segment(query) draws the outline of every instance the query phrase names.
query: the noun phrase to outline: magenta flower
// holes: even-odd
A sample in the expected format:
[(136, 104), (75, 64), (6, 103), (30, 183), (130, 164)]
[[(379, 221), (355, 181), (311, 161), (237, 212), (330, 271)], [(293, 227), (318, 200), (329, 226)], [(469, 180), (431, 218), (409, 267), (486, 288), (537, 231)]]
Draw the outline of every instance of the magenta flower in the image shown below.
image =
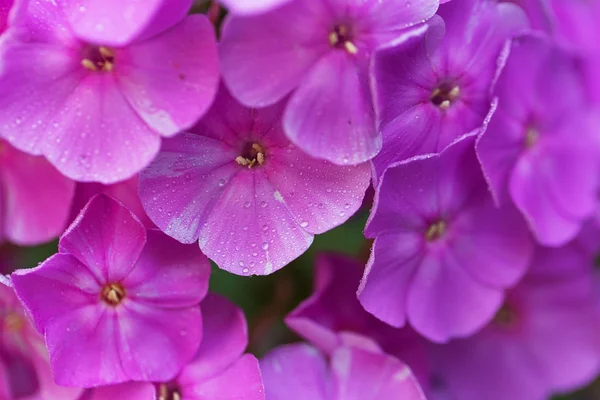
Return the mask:
[(394, 164), (387, 169), (377, 190), (374, 207), (364, 233), (369, 237), (376, 237), (359, 292), (359, 300), (366, 310), (390, 325), (400, 327), (408, 321), (420, 333), (432, 341), (445, 342), (451, 338), (471, 335), (489, 322), (502, 303), (504, 290), (516, 284), (523, 275), (529, 263), (532, 250), (532, 243), (526, 227), (517, 211), (512, 207), (496, 208), (488, 191), (473, 149), (476, 131), (460, 139), (439, 154), (421, 156)]
[(37, 331), (26, 315), (25, 310), (19, 302), (12, 288), (7, 286), (0, 278), (0, 399), (5, 400), (73, 400), (79, 397), (80, 389), (61, 387), (55, 384), (48, 360), (48, 356), (43, 344), (43, 338)]
[(247, 328), (244, 316), (240, 309), (227, 300), (219, 296), (210, 294), (202, 303), (201, 307), (204, 320), (202, 343), (195, 357), (180, 373), (176, 378), (167, 383), (157, 384), (157, 390), (158, 400), (169, 400), (173, 399), (192, 400), (219, 399), (224, 400), (265, 400), (265, 395), (258, 361), (252, 354), (243, 354), (248, 342)]
[[(154, 6), (135, 7), (128, 2), (114, 0), (60, 1), (30, 1), (26, 11), (3, 35), (0, 52), (3, 67), (0, 73), (0, 135), (22, 151), (37, 155), (42, 154), (65, 175), (76, 180), (110, 183), (129, 178), (148, 164), (159, 150), (162, 136), (172, 136), (195, 123), (212, 102), (218, 83), (218, 73), (215, 37), (212, 26), (204, 16), (196, 15), (183, 18), (187, 10), (176, 8), (186, 2), (150, 0)], [(160, 14), (152, 24), (146, 24), (143, 15), (156, 9), (162, 3)], [(138, 32), (134, 39), (125, 39), (131, 36), (126, 32)]]
[(399, 329), (389, 326), (368, 313), (359, 303), (356, 293), (365, 266), (353, 259), (332, 254), (322, 254), (316, 259), (314, 293), (286, 317), (286, 324), (297, 333), (327, 354), (331, 353), (344, 344), (344, 340), (347, 333), (361, 334), (376, 341), (386, 353), (402, 360), (409, 366), (420, 382), (424, 382), (429, 373), (425, 350), (425, 341), (410, 328)]
[(201, 315), (198, 305), (206, 293), (210, 269), (208, 261), (195, 246), (182, 245), (154, 230), (147, 231), (132, 213), (114, 199), (102, 194), (93, 198), (59, 241), (59, 253), (54, 255), (34, 269), (17, 271), (12, 274), (13, 283), (17, 294), (32, 317), (39, 331), (44, 334), (56, 382), (61, 385), (85, 387), (112, 384), (128, 381), (166, 381), (174, 377), (185, 364), (191, 360), (198, 348), (201, 338)]
[(233, 273), (265, 275), (281, 268), (303, 253), (312, 243), (313, 235), (324, 232), (344, 222), (359, 208), (370, 179), (370, 168), (368, 164), (344, 167), (311, 158), (289, 142), (281, 130), (281, 116), (284, 103), (261, 109), (245, 108), (232, 98), (223, 87), (209, 112), (192, 131), (164, 141), (159, 157), (140, 175), (140, 197), (148, 215), (162, 231), (183, 243), (192, 243), (199, 240), (201, 250), (222, 268)]
[(525, 218), (540, 244), (556, 246), (563, 244), (575, 236), (583, 223), (595, 210), (597, 201), (600, 141), (597, 136), (598, 118), (587, 106), (576, 62), (544, 38), (533, 36), (524, 36), (513, 42), (511, 54), (496, 87), (496, 92), (499, 99), (498, 110), (491, 120), (488, 128), (478, 142), (477, 152), (497, 203), (502, 204), (512, 199)]
[(246, 14), (255, 14), (265, 12), (275, 8), (279, 7), (284, 4), (289, 2), (291, 0), (254, 0), (250, 1), (246, 0), (222, 0), (219, 2), (227, 7), (230, 12), (241, 15)]
[(456, 400), (546, 400), (552, 393), (571, 391), (592, 381), (600, 368), (600, 315), (598, 311), (597, 285), (592, 268), (593, 260), (573, 242), (565, 247), (556, 249), (537, 247), (532, 269), (520, 284), (508, 292), (504, 305), (490, 324), (474, 336), (432, 348), (432, 364), (439, 368), (437, 373), (446, 389)]
[(501, 3), (494, 0), (460, 0), (440, 7), (438, 12), (445, 24), (438, 18), (432, 19), (426, 32), (412, 36), (396, 45), (385, 48), (376, 53), (373, 60), (372, 75), (376, 108), (383, 139), (383, 149), (373, 161), (379, 177), (389, 164), (418, 155), (439, 152), (459, 137), (483, 125), (492, 103), (492, 86), (502, 65), (500, 61), (505, 55), (504, 46), (514, 33), (527, 26), (526, 17), (521, 9), (513, 4)]
[(0, 243), (6, 240), (19, 245), (34, 245), (49, 241), (61, 234), (68, 223), (71, 202), (74, 194), (75, 186), (74, 182), (62, 175), (42, 157), (29, 155), (19, 151), (6, 142), (0, 139)]
[(380, 352), (359, 347), (347, 346), (336, 349), (328, 360), (316, 349), (306, 344), (293, 344), (279, 347), (267, 354), (261, 361), (261, 369), (264, 381), (267, 399), (274, 400), (426, 400), (410, 369), (397, 359)]
[(411, 1), (407, 0), (366, 1), (295, 0), (271, 11), (254, 16), (232, 16), (224, 23), (221, 46), (222, 70), (225, 81), (234, 96), (245, 105), (261, 107), (274, 104), (291, 93), (283, 118), (285, 133), (294, 144), (311, 155), (338, 164), (357, 164), (370, 159), (378, 153), (381, 147), (381, 138), (376, 128), (373, 106), (369, 87), (368, 66), (371, 54), (378, 47), (403, 35), (410, 28), (422, 23), (434, 14), (438, 6), (438, 0)]

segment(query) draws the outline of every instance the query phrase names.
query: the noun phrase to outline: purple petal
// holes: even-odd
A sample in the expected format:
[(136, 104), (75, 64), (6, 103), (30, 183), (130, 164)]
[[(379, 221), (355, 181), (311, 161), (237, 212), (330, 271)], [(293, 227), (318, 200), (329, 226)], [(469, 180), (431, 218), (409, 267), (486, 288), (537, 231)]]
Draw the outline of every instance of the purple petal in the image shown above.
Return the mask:
[(261, 371), (264, 383), (266, 397), (270, 400), (326, 400), (330, 398), (328, 384), (328, 368), (325, 358), (314, 348), (305, 344), (294, 344), (279, 347), (267, 354), (260, 362)]
[(75, 311), (88, 307), (92, 307), (98, 303), (102, 285), (91, 270), (70, 254), (56, 254), (51, 257), (34, 269), (24, 269), (18, 270), (11, 275), (13, 285), (17, 294), (34, 321), (38, 330), (43, 334), (48, 325)]
[(74, 182), (64, 177), (43, 158), (31, 156), (14, 149), (7, 143), (0, 141), (0, 183), (4, 198), (2, 202), (3, 218), (3, 225), (0, 229), (9, 241), (22, 245), (30, 245), (42, 243), (58, 236), (63, 231), (68, 220), (71, 200), (73, 196), (75, 188)]
[(425, 400), (425, 397), (411, 371), (406, 365), (396, 359), (381, 353), (374, 353), (354, 348), (341, 348), (333, 354), (331, 362), (335, 385), (336, 398), (347, 400)]
[(122, 46), (137, 38), (146, 30), (154, 32), (167, 29), (183, 19), (192, 5), (192, 0), (130, 0), (126, 2), (115, 0), (60, 0), (59, 4), (64, 8), (72, 29), (80, 39), (93, 43), (101, 43), (113, 46)]
[[(282, 198), (284, 203), (297, 222), (309, 232), (315, 234), (319, 234), (329, 230), (343, 223), (355, 213), (361, 206), (365, 191), (370, 184), (370, 167), (368, 163), (344, 167), (332, 164), (326, 161), (312, 158), (291, 144), (284, 149), (278, 149), (269, 155), (269, 163), (266, 167), (267, 177)], [(310, 193), (310, 196), (304, 196), (303, 193)]]
[(59, 241), (59, 252), (64, 253), (69, 253), (76, 257), (96, 275), (99, 282), (105, 283), (118, 282), (128, 275), (139, 257), (146, 242), (146, 229), (132, 213), (120, 203), (106, 195), (100, 194), (93, 197)]
[(122, 367), (130, 380), (141, 381), (167, 382), (174, 378), (179, 372), (194, 356), (198, 349), (202, 336), (202, 319), (199, 307), (190, 307), (175, 309), (164, 309), (145, 305), (132, 299), (132, 301), (122, 303), (123, 308), (119, 313), (112, 335), (116, 337)]
[(407, 294), (413, 277), (422, 260), (422, 255), (420, 254), (421, 238), (413, 233), (393, 233), (391, 234), (384, 234), (376, 238), (362, 281), (358, 290), (358, 299), (365, 309), (383, 321), (395, 327), (400, 327), (406, 324), (406, 310)]
[(329, 27), (326, 20), (322, 22), (323, 14), (327, 13), (325, 6), (321, 1), (315, 2), (293, 1), (275, 10), (257, 16), (243, 17), (231, 16), (226, 20), (222, 31), (220, 49), (223, 79), (235, 98), (245, 105), (262, 107), (276, 103), (289, 93), (302, 81), (310, 69), (331, 48), (327, 40)]
[(210, 273), (210, 265), (207, 259), (196, 245), (184, 245), (170, 238), (157, 230), (149, 230), (147, 234), (147, 241), (133, 269), (122, 281), (123, 285), (131, 292), (131, 299), (150, 306), (168, 309), (197, 306), (207, 293)]
[(373, 158), (381, 149), (381, 138), (376, 129), (373, 105), (367, 80), (363, 70), (343, 52), (332, 52), (317, 63), (292, 95), (284, 115), (284, 127), (286, 134), (291, 141), (303, 150), (314, 157), (328, 160), (337, 164), (357, 164)]
[[(205, 16), (195, 15), (187, 18), (169, 30), (148, 40), (127, 47), (116, 52), (118, 83), (130, 105), (151, 128), (163, 135), (170, 136), (190, 127), (205, 113), (212, 102), (218, 86), (218, 70), (216, 40), (213, 27)], [(157, 57), (162, 57), (167, 62), (157, 63)]]

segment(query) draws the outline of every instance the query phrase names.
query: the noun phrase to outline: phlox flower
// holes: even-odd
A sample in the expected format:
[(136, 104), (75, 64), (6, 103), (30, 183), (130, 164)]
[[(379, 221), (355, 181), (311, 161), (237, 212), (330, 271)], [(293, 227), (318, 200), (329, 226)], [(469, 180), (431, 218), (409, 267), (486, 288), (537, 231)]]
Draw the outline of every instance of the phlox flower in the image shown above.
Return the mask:
[(356, 164), (371, 159), (381, 149), (381, 138), (376, 128), (372, 97), (369, 86), (368, 66), (372, 52), (380, 46), (398, 38), (433, 15), (438, 7), (438, 0), (366, 0), (362, 1), (342, 0), (293, 0), (278, 8), (252, 16), (233, 15), (224, 22), (220, 50), (224, 80), (234, 97), (246, 105), (256, 107), (272, 105), (291, 93), (283, 118), (284, 132), (294, 144), (312, 156), (339, 164)]
[(373, 210), (364, 233), (375, 240), (359, 291), (358, 297), (365, 309), (388, 324), (399, 327), (409, 322), (414, 329), (432, 341), (445, 342), (452, 338), (471, 335), (487, 324), (501, 306), (505, 289), (515, 285), (524, 274), (529, 264), (533, 246), (526, 226), (518, 212), (508, 205), (499, 209), (495, 205), (489, 192), (474, 151), (476, 131), (461, 138), (438, 154), (421, 156), (393, 164), (384, 173), (376, 194)]
[(260, 361), (267, 399), (274, 400), (424, 400), (425, 398), (417, 382), (409, 368), (400, 361), (379, 351), (375, 348), (366, 348), (361, 345), (349, 346), (342, 346), (335, 350), (328, 359), (314, 347), (302, 343), (282, 346), (271, 351)]
[(106, 195), (100, 194), (91, 199), (74, 223), (59, 239), (59, 253), (52, 256), (35, 268), (13, 272), (12, 279), (17, 294), (31, 316), (38, 330), (44, 335), (56, 381), (60, 385), (86, 387), (113, 384), (128, 381), (167, 381), (175, 376), (197, 351), (202, 335), (202, 320), (199, 305), (207, 290), (210, 267), (208, 261), (195, 246), (183, 246), (155, 229), (147, 231), (135, 216), (121, 204)]
[(600, 140), (597, 134), (600, 119), (595, 111), (588, 106), (577, 62), (546, 38), (535, 35), (525, 35), (513, 41), (510, 56), (497, 84), (495, 93), (498, 97), (498, 109), (477, 144), (477, 152), (495, 198), (500, 205), (512, 200), (527, 221), (538, 242), (545, 245), (558, 246), (575, 237), (584, 222), (596, 210), (600, 165)]
[(213, 28), (205, 16), (199, 15), (185, 16), (189, 0), (122, 1), (118, 0), (31, 0), (1, 37), (0, 45), (0, 135), (21, 150), (34, 155), (43, 155), (63, 174), (75, 180), (111, 183), (131, 177), (149, 163), (159, 150), (162, 136), (169, 137), (192, 125), (209, 107), (217, 88), (218, 74), (216, 42)]
[(71, 203), (75, 189), (75, 183), (62, 175), (46, 160), (40, 156), (32, 156), (16, 149), (5, 141), (0, 139), (0, 242), (7, 241), (20, 245), (34, 245), (49, 241), (61, 234), (68, 223)]
[(338, 166), (323, 160), (314, 159), (291, 144), (282, 132), (281, 117), (285, 102), (261, 109), (246, 108), (232, 98), (226, 89), (222, 88), (209, 112), (192, 130), (165, 141), (158, 157), (139, 175), (140, 198), (148, 215), (157, 226), (167, 234), (183, 243), (199, 242), (201, 250), (222, 268), (240, 275), (266, 275), (278, 270), (303, 253), (311, 244), (314, 236), (343, 223), (360, 207), (366, 189), (370, 182), (370, 167), (366, 163), (353, 166)]
[(379, 178), (389, 164), (418, 155), (439, 152), (459, 137), (483, 125), (492, 103), (492, 89), (506, 53), (505, 44), (514, 34), (527, 26), (526, 16), (520, 8), (514, 5), (494, 0), (461, 0), (440, 6), (437, 17), (429, 21), (427, 30), (376, 52), (373, 58), (372, 76), (378, 120), (383, 139), (383, 149), (373, 161)]
[(482, 330), (471, 337), (431, 347), (432, 361), (439, 383), (452, 399), (469, 400), (544, 400), (550, 398), (552, 394), (572, 391), (587, 384), (595, 378), (600, 367), (600, 319), (597, 290), (598, 286), (593, 269), (593, 258), (574, 241), (561, 248), (537, 247), (531, 269), (519, 285), (508, 291), (504, 304), (490, 323)]

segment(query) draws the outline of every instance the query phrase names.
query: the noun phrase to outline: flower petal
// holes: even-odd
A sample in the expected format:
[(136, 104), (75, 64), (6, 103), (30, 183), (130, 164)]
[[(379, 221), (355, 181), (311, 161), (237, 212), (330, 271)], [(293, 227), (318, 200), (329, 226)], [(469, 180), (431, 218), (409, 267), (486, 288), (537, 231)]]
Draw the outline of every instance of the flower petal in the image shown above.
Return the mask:
[(313, 157), (327, 160), (337, 164), (357, 164), (373, 158), (381, 148), (381, 138), (375, 127), (375, 115), (366, 72), (344, 53), (335, 51), (321, 59), (314, 67), (291, 96), (283, 118), (284, 129), (288, 138), (295, 144)]
[(147, 235), (147, 241), (135, 264), (135, 266), (122, 282), (124, 286), (131, 294), (133, 300), (150, 306), (169, 309), (176, 308), (197, 306), (207, 293), (210, 273), (210, 265), (207, 259), (196, 245), (185, 245), (178, 242), (157, 230), (148, 230)]
[(219, 80), (216, 41), (213, 27), (205, 16), (194, 15), (188, 17), (171, 29), (148, 40), (117, 50), (115, 54), (117, 82), (129, 104), (152, 129), (165, 136), (171, 136), (193, 125), (207, 110), (214, 98)]
[(59, 241), (59, 252), (68, 253), (76, 257), (94, 273), (101, 284), (117, 282), (127, 276), (134, 266), (146, 242), (146, 230), (139, 220), (123, 205), (107, 195), (101, 194), (93, 197)]

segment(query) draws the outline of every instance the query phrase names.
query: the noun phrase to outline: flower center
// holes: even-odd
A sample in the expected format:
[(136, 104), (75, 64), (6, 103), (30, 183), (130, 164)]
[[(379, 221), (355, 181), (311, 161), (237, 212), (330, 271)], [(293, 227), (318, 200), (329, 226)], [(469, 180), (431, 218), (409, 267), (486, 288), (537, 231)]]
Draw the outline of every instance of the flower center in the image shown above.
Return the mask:
[(82, 59), (81, 63), (83, 67), (89, 70), (96, 71), (104, 71), (108, 72), (113, 70), (114, 66), (115, 58), (113, 50), (107, 47), (103, 46), (92, 46), (87, 48), (84, 54), (84, 58)]
[(117, 283), (112, 283), (104, 286), (102, 290), (102, 298), (104, 302), (112, 306), (117, 306), (122, 302), (126, 295), (125, 288), (121, 284)]
[(351, 30), (346, 24), (335, 25), (329, 36), (329, 41), (331, 46), (338, 49), (342, 49), (352, 54), (357, 54), (358, 50), (356, 46), (352, 41), (354, 36)]
[(249, 143), (245, 145), (240, 156), (236, 157), (235, 160), (239, 165), (247, 167), (250, 169), (257, 166), (262, 165), (265, 161), (265, 154), (264, 147), (257, 143)]
[(181, 392), (178, 386), (174, 383), (163, 383), (158, 386), (158, 400), (181, 400), (182, 398)]
[(430, 101), (436, 106), (443, 110), (449, 109), (452, 104), (459, 98), (460, 94), (460, 87), (453, 83), (446, 82), (441, 84), (433, 90), (430, 97)]
[(493, 320), (494, 324), (501, 327), (506, 328), (514, 326), (518, 318), (517, 313), (511, 307), (506, 304), (504, 304), (496, 314)]
[(425, 237), (427, 241), (431, 242), (439, 240), (445, 233), (447, 228), (446, 221), (440, 220), (429, 226), (425, 234)]
[(529, 149), (535, 146), (535, 145), (539, 140), (539, 132), (536, 128), (529, 126), (526, 130), (525, 138), (524, 142), (527, 149)]

